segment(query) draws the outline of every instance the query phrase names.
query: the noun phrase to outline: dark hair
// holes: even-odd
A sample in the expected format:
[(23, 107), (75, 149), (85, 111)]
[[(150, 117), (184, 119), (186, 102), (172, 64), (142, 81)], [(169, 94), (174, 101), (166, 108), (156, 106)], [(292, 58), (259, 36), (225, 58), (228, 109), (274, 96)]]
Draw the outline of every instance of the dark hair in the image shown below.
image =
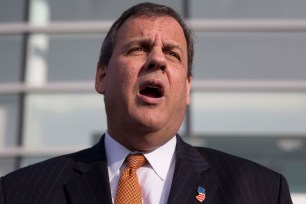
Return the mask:
[(125, 11), (114, 23), (111, 27), (104, 40), (101, 49), (98, 64), (98, 66), (107, 66), (111, 57), (113, 51), (115, 38), (117, 33), (119, 29), (126, 20), (131, 17), (146, 16), (150, 17), (159, 16), (168, 16), (173, 18), (179, 23), (183, 30), (187, 44), (188, 62), (188, 76), (191, 76), (192, 65), (194, 49), (193, 48), (193, 41), (191, 31), (187, 26), (178, 13), (168, 6), (151, 3), (145, 2), (147, 3), (141, 3), (134, 6)]

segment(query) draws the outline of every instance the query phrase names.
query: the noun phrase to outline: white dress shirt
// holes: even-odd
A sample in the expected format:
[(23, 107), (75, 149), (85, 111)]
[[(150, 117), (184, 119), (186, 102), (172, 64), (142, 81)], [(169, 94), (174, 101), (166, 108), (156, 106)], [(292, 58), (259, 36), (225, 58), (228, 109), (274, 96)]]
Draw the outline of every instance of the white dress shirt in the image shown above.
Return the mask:
[[(171, 186), (174, 170), (176, 158), (174, 153), (176, 144), (176, 137), (174, 136), (170, 141), (151, 152), (147, 153), (143, 153), (146, 158), (148, 163), (136, 171), (141, 188), (142, 194), (143, 204), (166, 204), (167, 202)], [(125, 169), (126, 165), (124, 162), (125, 158), (132, 152), (113, 139), (107, 131), (105, 134), (105, 145), (107, 162), (110, 185), (113, 203), (114, 202), (118, 184), (121, 172)]]

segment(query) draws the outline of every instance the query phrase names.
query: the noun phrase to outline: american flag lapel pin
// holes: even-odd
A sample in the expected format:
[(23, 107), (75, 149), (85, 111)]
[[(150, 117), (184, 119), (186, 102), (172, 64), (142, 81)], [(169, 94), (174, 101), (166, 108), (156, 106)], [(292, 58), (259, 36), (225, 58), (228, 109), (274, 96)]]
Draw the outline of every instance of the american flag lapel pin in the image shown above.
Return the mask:
[(205, 189), (203, 187), (199, 186), (197, 190), (198, 195), (196, 197), (197, 200), (202, 203), (205, 199), (206, 197)]

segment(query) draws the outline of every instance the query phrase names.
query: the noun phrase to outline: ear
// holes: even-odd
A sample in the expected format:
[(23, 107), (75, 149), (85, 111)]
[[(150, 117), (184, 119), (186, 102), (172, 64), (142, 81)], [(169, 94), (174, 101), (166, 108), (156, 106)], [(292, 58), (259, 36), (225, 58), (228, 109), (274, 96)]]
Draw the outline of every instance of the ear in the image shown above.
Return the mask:
[(98, 93), (103, 94), (104, 94), (105, 88), (105, 80), (106, 74), (105, 67), (104, 65), (100, 65), (98, 64), (97, 66), (95, 82), (95, 88)]
[(186, 96), (186, 103), (188, 106), (191, 102), (191, 86), (192, 76), (188, 76), (186, 80), (186, 93), (187, 91)]

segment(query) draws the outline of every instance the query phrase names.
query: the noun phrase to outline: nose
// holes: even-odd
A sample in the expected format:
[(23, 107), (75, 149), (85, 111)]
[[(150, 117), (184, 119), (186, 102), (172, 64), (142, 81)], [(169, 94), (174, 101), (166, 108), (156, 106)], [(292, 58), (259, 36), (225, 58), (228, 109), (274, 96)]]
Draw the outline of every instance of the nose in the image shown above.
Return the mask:
[(149, 70), (155, 69), (156, 70), (160, 69), (160, 70), (164, 72), (167, 68), (167, 65), (165, 56), (161, 48), (153, 48), (148, 56), (146, 64), (146, 68)]

